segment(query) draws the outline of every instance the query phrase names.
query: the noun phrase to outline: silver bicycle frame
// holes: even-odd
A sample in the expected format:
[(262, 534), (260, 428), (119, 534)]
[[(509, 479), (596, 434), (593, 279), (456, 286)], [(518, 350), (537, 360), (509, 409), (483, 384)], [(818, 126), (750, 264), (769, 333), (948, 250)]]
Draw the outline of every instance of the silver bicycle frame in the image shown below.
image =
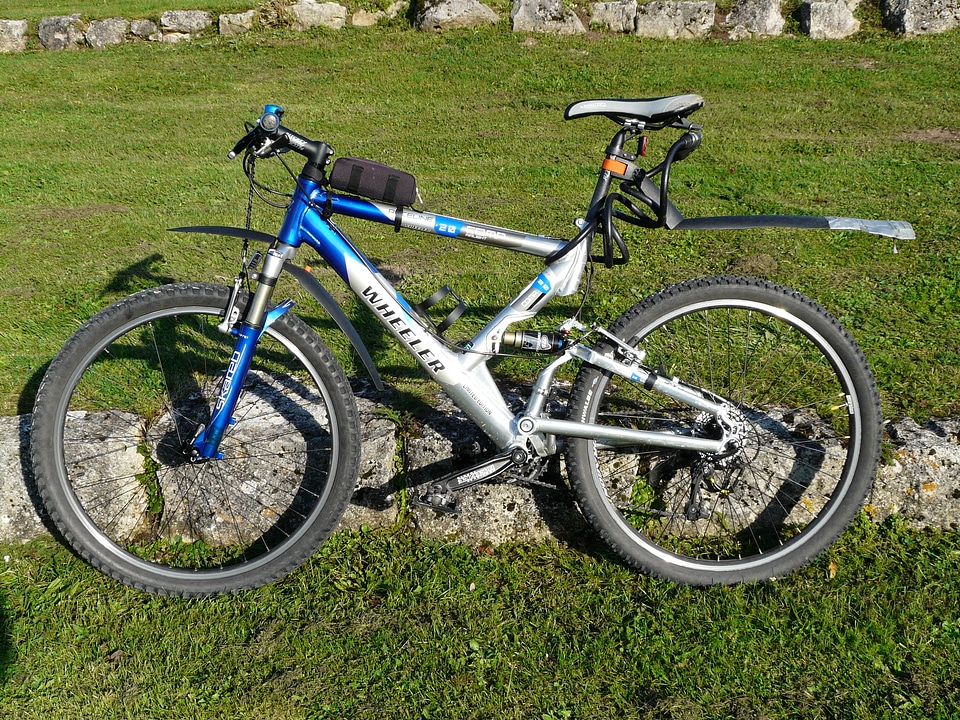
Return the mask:
[(528, 285), (461, 350), (454, 351), (437, 338), (410, 304), (352, 243), (344, 232), (318, 208), (331, 208), (332, 212), (458, 238), (546, 258), (566, 245), (566, 241), (388, 206), (380, 203), (330, 194), (318, 185), (307, 186), (297, 191), (279, 235), (280, 243), (292, 249), (303, 243), (313, 247), (447, 394), (501, 449), (531, 446), (540, 456), (556, 452), (556, 435), (598, 440), (608, 445), (651, 445), (716, 453), (722, 451), (727, 439), (711, 440), (669, 433), (634, 430), (539, 417), (559, 366), (576, 358), (719, 417), (724, 408), (676, 381), (660, 378), (638, 366), (580, 345), (574, 345), (540, 372), (525, 410), (517, 416), (509, 409), (486, 364), (499, 349), (504, 332), (511, 324), (534, 317), (551, 298), (576, 293), (588, 259), (589, 242), (581, 242), (576, 248), (546, 266)]

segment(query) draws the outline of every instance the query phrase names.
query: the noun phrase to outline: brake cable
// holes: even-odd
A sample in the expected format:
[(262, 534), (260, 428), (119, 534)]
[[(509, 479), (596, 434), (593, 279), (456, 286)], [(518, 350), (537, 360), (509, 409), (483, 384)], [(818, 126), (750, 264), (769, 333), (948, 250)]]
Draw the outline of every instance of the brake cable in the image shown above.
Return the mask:
[[(292, 193), (285, 193), (269, 187), (255, 180), (255, 167), (258, 157), (251, 146), (244, 152), (243, 169), (249, 180), (246, 224), (247, 230), (251, 229), (253, 200), (254, 194), (266, 204), (276, 208), (283, 209), (289, 207), (289, 200), (293, 197)], [(479, 351), (459, 345), (426, 327), (424, 329), (443, 345), (454, 351), (491, 357), (514, 357), (525, 358), (530, 356), (514, 353), (492, 352)], [(588, 269), (586, 273), (586, 284), (575, 317), (579, 317), (582, 313), (590, 291), (593, 272), (593, 262), (596, 258), (588, 256)], [(584, 227), (579, 235), (565, 247), (554, 255), (558, 258), (564, 255), (588, 236), (590, 228)], [(277, 158), (305, 196), (307, 195), (297, 176), (278, 151), (270, 155)], [(582, 344), (586, 335), (559, 349), (539, 352), (540, 355), (560, 355), (571, 345)], [(261, 191), (289, 199), (286, 203), (282, 204), (269, 200)], [(243, 269), (240, 273), (246, 278), (246, 256), (249, 242), (244, 238), (243, 255)], [(319, 212), (324, 209), (308, 197), (309, 204)], [(547, 258), (548, 262), (556, 258)]]
[[(260, 200), (270, 206), (279, 209), (286, 209), (289, 205), (292, 194), (276, 190), (265, 185), (255, 180), (255, 167), (257, 156), (255, 152), (252, 148), (248, 148), (243, 161), (243, 169), (250, 182), (250, 193), (255, 193)], [(285, 201), (279, 202), (273, 200), (266, 197), (264, 193), (287, 199)], [(282, 163), (289, 173), (291, 172), (285, 161), (280, 157)]]

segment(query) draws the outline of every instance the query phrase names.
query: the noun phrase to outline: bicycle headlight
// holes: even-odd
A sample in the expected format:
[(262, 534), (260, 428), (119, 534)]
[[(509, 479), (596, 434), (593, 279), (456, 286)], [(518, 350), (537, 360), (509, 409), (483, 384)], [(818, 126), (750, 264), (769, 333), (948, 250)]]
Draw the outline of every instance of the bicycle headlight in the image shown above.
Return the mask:
[(280, 117), (276, 112), (268, 111), (261, 116), (259, 123), (262, 130), (268, 133), (274, 133), (280, 126)]

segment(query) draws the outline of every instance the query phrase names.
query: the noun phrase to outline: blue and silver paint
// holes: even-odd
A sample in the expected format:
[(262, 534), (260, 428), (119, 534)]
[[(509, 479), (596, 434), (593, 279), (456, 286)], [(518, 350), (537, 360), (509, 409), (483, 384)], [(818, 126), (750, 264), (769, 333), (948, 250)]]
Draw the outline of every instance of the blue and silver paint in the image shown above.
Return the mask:
[(222, 459), (223, 455), (218, 449), (226, 429), (235, 422), (233, 412), (242, 390), (243, 381), (249, 370), (256, 347), (262, 334), (295, 304), (291, 299), (270, 310), (266, 315), (263, 327), (259, 329), (244, 324), (236, 331), (237, 341), (226, 372), (221, 384), (210, 421), (198, 434), (192, 443), (197, 458), (211, 458)]

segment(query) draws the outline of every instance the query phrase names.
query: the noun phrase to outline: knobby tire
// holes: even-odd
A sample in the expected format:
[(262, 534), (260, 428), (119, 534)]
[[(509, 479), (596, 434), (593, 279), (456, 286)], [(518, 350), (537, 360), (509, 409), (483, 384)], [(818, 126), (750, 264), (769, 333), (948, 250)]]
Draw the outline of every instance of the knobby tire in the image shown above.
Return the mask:
[(38, 391), (32, 423), (32, 456), (39, 492), (53, 522), (75, 551), (101, 571), (130, 586), (160, 594), (195, 597), (254, 588), (284, 576), (307, 559), (337, 526), (353, 491), (359, 460), (360, 436), (358, 414), (348, 381), (330, 351), (310, 328), (288, 311), (263, 335), (234, 416), (220, 447), (223, 458), (191, 462), (189, 447), (200, 426), (207, 422), (233, 351), (234, 337), (218, 330), (230, 292), (225, 286), (182, 283), (139, 292), (103, 310), (80, 328), (51, 363)]

